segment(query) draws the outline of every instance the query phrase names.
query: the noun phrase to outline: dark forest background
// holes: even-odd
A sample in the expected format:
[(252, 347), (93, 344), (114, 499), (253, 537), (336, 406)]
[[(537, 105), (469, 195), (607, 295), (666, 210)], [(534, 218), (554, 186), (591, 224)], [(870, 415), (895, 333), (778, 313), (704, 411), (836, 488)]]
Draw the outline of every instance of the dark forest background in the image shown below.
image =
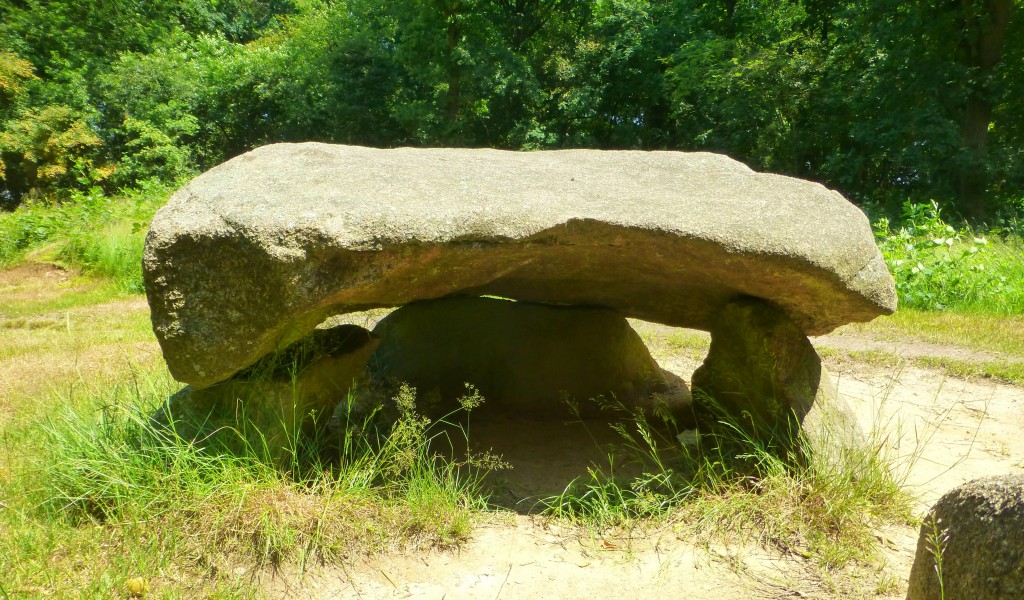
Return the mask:
[(0, 0), (0, 204), (9, 209), (28, 199), (63, 201), (84, 190), (114, 193), (156, 182), (170, 185), (255, 146), (278, 141), (319, 141), (377, 146), (482, 146), (513, 149), (576, 148), (704, 150), (725, 153), (756, 168), (817, 180), (860, 202), (886, 207), (935, 200), (947, 210), (979, 221), (1021, 206), (1024, 195), (1024, 13), (1021, 0), (588, 0)]

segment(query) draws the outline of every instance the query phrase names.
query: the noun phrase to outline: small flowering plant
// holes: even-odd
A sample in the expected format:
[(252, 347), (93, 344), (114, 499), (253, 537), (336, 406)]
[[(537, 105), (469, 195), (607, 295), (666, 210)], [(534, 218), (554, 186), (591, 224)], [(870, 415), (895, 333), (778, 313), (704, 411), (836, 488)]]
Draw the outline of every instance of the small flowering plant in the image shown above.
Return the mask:
[(990, 305), (1004, 295), (1013, 284), (1000, 268), (993, 269), (988, 257), (989, 241), (984, 235), (977, 235), (967, 227), (959, 229), (943, 221), (938, 204), (934, 201), (929, 204), (904, 203), (899, 227), (895, 226), (885, 217), (878, 219), (874, 226), (880, 249), (895, 279), (901, 306), (932, 310), (942, 310), (952, 306)]

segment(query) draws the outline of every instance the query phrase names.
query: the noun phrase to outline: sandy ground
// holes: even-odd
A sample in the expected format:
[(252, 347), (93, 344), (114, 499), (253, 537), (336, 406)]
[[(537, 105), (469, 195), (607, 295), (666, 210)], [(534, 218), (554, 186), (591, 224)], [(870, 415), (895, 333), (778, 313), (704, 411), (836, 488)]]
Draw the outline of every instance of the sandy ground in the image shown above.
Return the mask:
[[(266, 582), (271, 595), (292, 598), (525, 599), (540, 598), (587, 599), (599, 597), (659, 599), (685, 597), (730, 600), (789, 598), (903, 597), (917, 542), (916, 527), (892, 527), (878, 533), (887, 565), (882, 574), (865, 581), (859, 590), (839, 592), (800, 556), (782, 556), (754, 547), (706, 547), (671, 530), (630, 532), (607, 539), (527, 514), (507, 513), (483, 519), (469, 542), (455, 552), (416, 548), (402, 553), (360, 558), (342, 569), (319, 569), (302, 576), (269, 577)], [(947, 377), (939, 372), (904, 366), (882, 368), (849, 361), (832, 361), (829, 368), (865, 430), (874, 432), (906, 473), (908, 486), (918, 498), (917, 510), (922, 516), (942, 493), (974, 477), (1024, 471), (1024, 389), (983, 380), (969, 381)], [(521, 496), (517, 512), (528, 512), (537, 496), (556, 492), (594, 461), (607, 465), (601, 446), (611, 440), (598, 425), (506, 423), (476, 425), (472, 436), (490, 444), (515, 467), (508, 474), (509, 488)], [(881, 349), (908, 358), (923, 356), (992, 357), (963, 348), (912, 343), (905, 344), (830, 336), (815, 341), (817, 346), (839, 349)], [(662, 366), (687, 380), (701, 358), (693, 350), (676, 351), (656, 341), (672, 334), (664, 328), (640, 325), (645, 338), (656, 340), (651, 349)], [(890, 583), (876, 592), (887, 576)]]

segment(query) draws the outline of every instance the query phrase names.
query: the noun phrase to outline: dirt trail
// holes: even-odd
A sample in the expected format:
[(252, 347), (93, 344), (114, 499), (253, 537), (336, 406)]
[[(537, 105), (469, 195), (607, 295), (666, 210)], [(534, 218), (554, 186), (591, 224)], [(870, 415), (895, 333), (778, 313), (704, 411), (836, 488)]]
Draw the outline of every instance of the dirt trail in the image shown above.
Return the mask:
[(814, 338), (813, 342), (816, 347), (823, 347), (850, 352), (877, 351), (887, 353), (907, 359), (931, 357), (976, 362), (1024, 362), (1024, 358), (1000, 352), (978, 350), (965, 347), (932, 343), (919, 340), (881, 340), (861, 335), (845, 334), (841, 335), (833, 334)]
[(634, 532), (632, 539), (594, 539), (580, 536), (576, 531), (559, 529), (543, 519), (517, 516), (493, 519), (478, 526), (471, 541), (456, 552), (424, 551), (360, 559), (345, 570), (318, 571), (299, 580), (280, 578), (268, 582), (271, 597), (300, 598), (391, 598), (471, 600), (500, 598), (507, 600), (610, 598), (677, 599), (681, 592), (692, 598), (768, 598), (819, 597), (819, 586), (800, 564), (750, 549), (697, 548), (670, 532)]

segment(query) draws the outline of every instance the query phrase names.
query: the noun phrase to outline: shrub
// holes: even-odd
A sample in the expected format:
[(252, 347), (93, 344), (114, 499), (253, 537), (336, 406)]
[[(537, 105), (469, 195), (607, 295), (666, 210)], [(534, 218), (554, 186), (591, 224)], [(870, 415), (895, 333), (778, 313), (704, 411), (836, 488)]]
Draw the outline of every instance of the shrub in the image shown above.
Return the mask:
[(12, 213), (0, 214), (0, 266), (10, 266), (33, 254), (38, 259), (52, 261), (82, 270), (87, 273), (113, 279), (122, 290), (129, 292), (142, 292), (141, 260), (146, 230), (153, 214), (167, 200), (169, 189), (159, 185), (144, 185), (142, 190), (123, 197), (109, 197), (96, 187), (85, 193), (75, 193), (71, 199), (63, 203), (30, 202), (21, 206)]
[(906, 202), (896, 225), (887, 218), (879, 218), (874, 225), (880, 248), (895, 279), (901, 306), (929, 310), (951, 309), (1002, 314), (1018, 314), (1024, 312), (1024, 259), (1022, 255), (1022, 232), (1017, 222), (1010, 220), (1007, 227), (983, 233), (966, 226), (956, 227), (943, 219), (937, 203), (917, 204)]

